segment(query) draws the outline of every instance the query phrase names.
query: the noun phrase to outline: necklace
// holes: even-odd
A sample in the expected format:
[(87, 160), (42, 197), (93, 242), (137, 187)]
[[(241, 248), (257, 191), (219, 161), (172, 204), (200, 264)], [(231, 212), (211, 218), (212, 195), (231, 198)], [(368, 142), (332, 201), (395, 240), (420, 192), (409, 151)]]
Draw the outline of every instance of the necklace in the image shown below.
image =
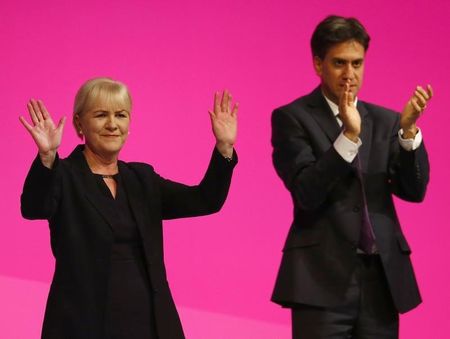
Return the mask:
[(114, 177), (118, 174), (112, 175), (98, 174), (104, 179), (115, 179)]

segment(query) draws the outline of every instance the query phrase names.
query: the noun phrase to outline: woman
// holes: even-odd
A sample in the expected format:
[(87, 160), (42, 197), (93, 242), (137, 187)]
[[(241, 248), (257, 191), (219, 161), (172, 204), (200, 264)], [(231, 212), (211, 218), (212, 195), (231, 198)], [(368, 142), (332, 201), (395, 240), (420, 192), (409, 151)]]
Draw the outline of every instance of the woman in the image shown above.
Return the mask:
[(190, 187), (161, 178), (149, 165), (141, 163), (126, 163), (119, 160), (119, 154), (129, 134), (131, 98), (125, 85), (108, 78), (96, 78), (86, 82), (77, 93), (74, 106), (73, 123), (79, 136), (86, 142), (76, 147), (67, 159), (59, 159), (57, 151), (60, 144), (65, 121), (63, 117), (56, 127), (42, 101), (31, 100), (28, 104), (32, 125), (20, 116), (21, 121), (37, 145), (39, 153), (32, 165), (25, 182), (21, 200), (22, 215), (28, 219), (45, 219), (49, 221), (52, 251), (56, 260), (55, 271), (48, 298), (42, 333), (43, 339), (120, 339), (154, 339), (172, 339), (185, 338), (167, 281), (163, 258), (162, 220), (210, 214), (218, 211), (226, 199), (233, 169), (237, 161), (233, 148), (236, 138), (238, 104), (231, 109), (231, 95), (226, 91), (221, 95), (215, 94), (213, 111), (209, 112), (216, 143), (207, 172), (199, 185)]

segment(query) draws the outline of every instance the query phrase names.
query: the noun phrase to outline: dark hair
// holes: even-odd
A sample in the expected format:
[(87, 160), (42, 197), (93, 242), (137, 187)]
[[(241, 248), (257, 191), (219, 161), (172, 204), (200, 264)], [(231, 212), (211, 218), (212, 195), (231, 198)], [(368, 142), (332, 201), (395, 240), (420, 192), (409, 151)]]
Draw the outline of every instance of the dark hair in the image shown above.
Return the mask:
[(333, 45), (351, 40), (355, 40), (363, 46), (366, 52), (369, 46), (370, 37), (362, 24), (355, 18), (347, 18), (339, 16), (330, 15), (318, 24), (311, 38), (311, 49), (314, 58), (316, 56), (323, 59), (328, 51)]

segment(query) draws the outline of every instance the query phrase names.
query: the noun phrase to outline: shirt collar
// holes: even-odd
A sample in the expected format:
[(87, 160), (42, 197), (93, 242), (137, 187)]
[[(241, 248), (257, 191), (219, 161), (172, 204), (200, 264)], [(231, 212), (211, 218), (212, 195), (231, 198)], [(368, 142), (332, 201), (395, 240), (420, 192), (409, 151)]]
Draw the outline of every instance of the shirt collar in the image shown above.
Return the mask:
[[(335, 117), (339, 114), (339, 109), (338, 105), (337, 105), (325, 96), (322, 91), (322, 94), (329, 106)], [(354, 103), (355, 107), (357, 105), (358, 99), (356, 96)]]

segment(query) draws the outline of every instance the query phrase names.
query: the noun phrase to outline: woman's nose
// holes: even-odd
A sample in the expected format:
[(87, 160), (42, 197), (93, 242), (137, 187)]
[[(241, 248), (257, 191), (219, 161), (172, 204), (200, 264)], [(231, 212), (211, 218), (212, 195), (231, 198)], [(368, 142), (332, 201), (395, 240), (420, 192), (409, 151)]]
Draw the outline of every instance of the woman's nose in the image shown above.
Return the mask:
[(117, 124), (115, 119), (114, 117), (110, 117), (107, 121), (105, 127), (109, 129), (113, 130), (117, 128)]

